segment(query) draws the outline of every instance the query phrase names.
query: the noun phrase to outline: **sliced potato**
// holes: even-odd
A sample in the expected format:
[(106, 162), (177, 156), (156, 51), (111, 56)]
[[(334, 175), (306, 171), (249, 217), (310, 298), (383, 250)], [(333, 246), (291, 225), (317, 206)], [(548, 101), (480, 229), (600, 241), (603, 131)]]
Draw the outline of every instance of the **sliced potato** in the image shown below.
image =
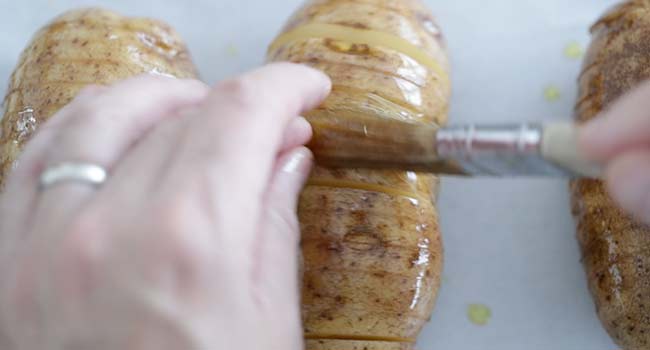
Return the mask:
[[(439, 285), (442, 266), (442, 247), (435, 201), (438, 181), (434, 176), (397, 171), (340, 170), (317, 167), (304, 191), (299, 206), (304, 261), (302, 294), (303, 300), (302, 310), (308, 349), (338, 350), (349, 349), (412, 349), (420, 330), (431, 315)], [(360, 115), (403, 120), (423, 125), (441, 125), (446, 122), (450, 89), (446, 51), (438, 27), (419, 0), (319, 0), (307, 2), (289, 21), (282, 34), (271, 44), (268, 55), (269, 61), (289, 61), (307, 64), (328, 73), (333, 82), (333, 91), (325, 103), (306, 116), (314, 126), (317, 139), (322, 131), (337, 128), (337, 122)]]
[(65, 13), (37, 32), (31, 42), (23, 52), (11, 77), (4, 103), (4, 116), (1, 122), (0, 145), (0, 188), (2, 188), (7, 176), (23, 147), (38, 126), (47, 120), (70, 101), (84, 86), (95, 84), (107, 84), (143, 73), (157, 74), (182, 78), (194, 78), (197, 74), (185, 45), (177, 33), (165, 23), (149, 19), (123, 17), (113, 12), (100, 9), (82, 9)]

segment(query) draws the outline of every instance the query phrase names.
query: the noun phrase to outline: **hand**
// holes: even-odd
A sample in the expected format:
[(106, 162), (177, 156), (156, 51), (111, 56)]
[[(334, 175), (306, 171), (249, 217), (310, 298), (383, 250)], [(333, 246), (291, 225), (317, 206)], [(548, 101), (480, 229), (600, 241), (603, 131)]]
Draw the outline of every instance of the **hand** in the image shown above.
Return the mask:
[(619, 205), (645, 223), (650, 224), (650, 83), (645, 83), (622, 98), (598, 118), (584, 126), (580, 132), (580, 144), (590, 158), (606, 163), (606, 178), (609, 191)]
[[(305, 67), (286, 63), (274, 64), (210, 88), (198, 82), (141, 76), (109, 87), (88, 88), (43, 126), (28, 146), (9, 180), (0, 204), (0, 332), (8, 337), (2, 349), (269, 349), (302, 350), (298, 279), (299, 235), (296, 214), (297, 198), (311, 167), (311, 153), (302, 146), (312, 136), (308, 122), (296, 116), (318, 105), (329, 94), (330, 82), (324, 74)], [(66, 183), (38, 191), (39, 174), (49, 166), (72, 161), (90, 162), (111, 170), (107, 182), (97, 189), (80, 183)]]

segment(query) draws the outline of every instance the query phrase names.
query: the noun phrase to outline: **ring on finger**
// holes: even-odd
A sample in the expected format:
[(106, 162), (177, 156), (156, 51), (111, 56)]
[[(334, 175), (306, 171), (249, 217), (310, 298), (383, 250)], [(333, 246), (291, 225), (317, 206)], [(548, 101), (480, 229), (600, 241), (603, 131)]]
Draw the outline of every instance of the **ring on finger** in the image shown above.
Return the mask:
[(86, 184), (95, 187), (101, 186), (106, 180), (108, 176), (108, 173), (106, 169), (96, 164), (79, 162), (65, 162), (46, 168), (41, 174), (39, 180), (39, 189), (42, 191), (62, 183), (75, 183)]

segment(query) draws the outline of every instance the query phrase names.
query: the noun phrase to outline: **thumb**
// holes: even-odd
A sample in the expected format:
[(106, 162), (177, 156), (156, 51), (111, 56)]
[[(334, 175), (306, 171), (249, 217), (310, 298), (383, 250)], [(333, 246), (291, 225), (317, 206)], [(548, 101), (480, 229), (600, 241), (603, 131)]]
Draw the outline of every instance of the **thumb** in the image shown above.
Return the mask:
[(304, 147), (298, 147), (287, 152), (279, 157), (265, 198), (263, 219), (260, 228), (261, 232), (260, 253), (260, 258), (263, 269), (273, 269), (265, 271), (267, 275), (274, 276), (278, 273), (285, 276), (295, 276), (297, 272), (300, 234), (296, 211), (300, 193), (309, 175), (313, 160), (312, 152)]
[(260, 323), (279, 339), (283, 339), (284, 344), (277, 348), (288, 349), (303, 349), (303, 337), (300, 314), (299, 259), (300, 254), (299, 243), (300, 237), (299, 226), (296, 212), (299, 195), (310, 171), (313, 157), (310, 151), (303, 146), (289, 151), (279, 157), (265, 200), (264, 213), (259, 228), (259, 238), (256, 243), (256, 249), (253, 278), (254, 284), (253, 292), (259, 305), (264, 305), (263, 312), (260, 316), (265, 322)]
[(284, 211), (285, 210), (295, 214), (300, 193), (310, 173), (313, 161), (313, 156), (310, 150), (305, 147), (297, 147), (281, 155), (278, 160), (272, 177), (267, 196), (266, 208)]
[(650, 150), (644, 149), (627, 152), (613, 159), (608, 165), (606, 176), (608, 188), (611, 195), (618, 204), (625, 210), (634, 215), (638, 219), (650, 225)]
[(580, 130), (579, 141), (584, 151), (595, 160), (605, 161), (631, 149), (650, 146), (650, 115), (648, 111), (650, 107), (650, 82), (645, 82), (614, 102), (611, 107), (601, 113), (599, 117), (585, 124)]

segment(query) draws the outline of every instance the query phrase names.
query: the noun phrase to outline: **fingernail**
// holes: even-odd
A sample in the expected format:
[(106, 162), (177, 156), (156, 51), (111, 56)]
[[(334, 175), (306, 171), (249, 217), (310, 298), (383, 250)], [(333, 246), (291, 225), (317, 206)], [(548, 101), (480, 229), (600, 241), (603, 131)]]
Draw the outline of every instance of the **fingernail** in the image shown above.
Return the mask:
[(322, 73), (326, 82), (325, 83), (326, 86), (325, 87), (323, 98), (325, 98), (330, 95), (332, 88), (332, 83), (331, 79), (327, 74), (323, 73)]
[(317, 72), (320, 73), (322, 81), (323, 80), (326, 87), (327, 93), (328, 91), (328, 94), (331, 89), (332, 82), (330, 77), (324, 72), (319, 70), (317, 70)]
[(312, 126), (311, 125), (307, 120), (307, 119), (301, 116), (300, 116), (292, 120), (292, 131), (294, 131), (300, 134), (301, 135), (306, 134), (310, 135), (310, 139), (313, 132)]
[(295, 149), (285, 161), (281, 168), (283, 172), (290, 173), (303, 173), (308, 172), (311, 167), (312, 158), (313, 158), (311, 151), (303, 146), (299, 148)]
[(327, 74), (320, 70), (316, 68), (307, 65), (303, 65), (308, 68), (316, 78), (317, 79), (321, 81), (321, 85), (323, 86), (323, 98), (324, 98), (329, 95), (330, 91), (331, 91), (332, 83), (330, 78)]

